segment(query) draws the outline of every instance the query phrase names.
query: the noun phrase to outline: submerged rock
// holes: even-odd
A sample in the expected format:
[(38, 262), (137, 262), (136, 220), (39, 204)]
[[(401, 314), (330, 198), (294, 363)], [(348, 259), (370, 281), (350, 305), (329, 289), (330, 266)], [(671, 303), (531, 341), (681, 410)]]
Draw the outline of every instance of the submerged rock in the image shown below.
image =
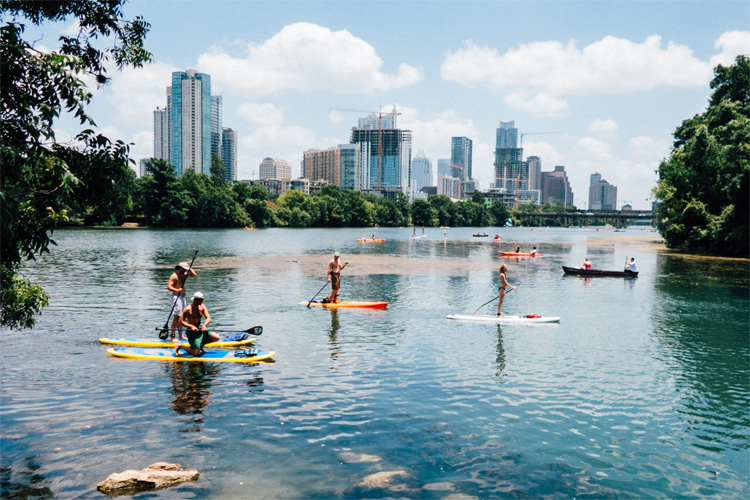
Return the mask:
[(391, 471), (382, 471), (366, 476), (349, 488), (345, 493), (346, 496), (361, 498), (382, 498), (383, 496), (396, 495), (403, 497), (410, 497), (415, 498), (419, 496), (420, 492), (417, 482), (413, 476), (405, 470), (395, 470)]
[(140, 470), (129, 470), (119, 473), (113, 473), (96, 486), (98, 490), (110, 496), (127, 495), (134, 495), (141, 492), (168, 488), (184, 482), (197, 480), (200, 474), (197, 470), (191, 469), (183, 470), (179, 464), (159, 462)]
[(373, 463), (378, 462), (382, 460), (382, 458), (376, 455), (361, 454), (357, 453), (349, 452), (343, 452), (338, 455), (346, 463)]

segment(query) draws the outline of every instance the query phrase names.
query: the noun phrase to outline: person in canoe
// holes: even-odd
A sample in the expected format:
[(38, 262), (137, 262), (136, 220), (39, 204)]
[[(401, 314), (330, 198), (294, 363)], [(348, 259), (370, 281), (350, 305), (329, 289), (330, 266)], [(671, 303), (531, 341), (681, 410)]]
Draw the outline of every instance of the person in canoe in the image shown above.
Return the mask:
[[(221, 337), (217, 334), (213, 333), (207, 331), (207, 325), (212, 321), (207, 307), (203, 304), (204, 296), (201, 292), (195, 292), (192, 299), (192, 304), (186, 307), (179, 318), (182, 325), (187, 328), (187, 339), (189, 343), (187, 346), (177, 343), (174, 349), (175, 356), (179, 354), (181, 348), (190, 354), (197, 357), (201, 356), (204, 352), (203, 347), (207, 343), (219, 341)], [(205, 318), (205, 322), (201, 323), (202, 318)]]
[(634, 258), (631, 258), (629, 263), (627, 263), (624, 270), (627, 271), (633, 272), (637, 272), (637, 266), (636, 262)]
[(499, 300), (497, 310), (497, 315), (498, 317), (502, 316), (501, 310), (507, 288), (516, 289), (508, 283), (506, 278), (507, 266), (503, 263), (499, 268), (500, 280), (500, 284), (498, 288)]
[(581, 266), (581, 269), (590, 270), (593, 268), (593, 264), (592, 263), (589, 259), (590, 258), (586, 257), (584, 262)]
[(181, 340), (187, 340), (184, 335), (183, 328), (180, 322), (180, 315), (186, 306), (186, 302), (184, 285), (187, 278), (197, 276), (196, 272), (185, 262), (181, 262), (175, 266), (175, 271), (168, 280), (167, 289), (172, 292), (172, 296), (170, 304), (170, 308), (172, 308), (173, 319), (171, 325), (171, 337), (175, 343)]
[(328, 299), (324, 299), (324, 302), (333, 303), (337, 302), (337, 298), (340, 287), (340, 272), (349, 262), (347, 261), (342, 265), (340, 261), (340, 253), (335, 251), (333, 259), (330, 262), (327, 269), (327, 279), (331, 284), (332, 291), (331, 295)]

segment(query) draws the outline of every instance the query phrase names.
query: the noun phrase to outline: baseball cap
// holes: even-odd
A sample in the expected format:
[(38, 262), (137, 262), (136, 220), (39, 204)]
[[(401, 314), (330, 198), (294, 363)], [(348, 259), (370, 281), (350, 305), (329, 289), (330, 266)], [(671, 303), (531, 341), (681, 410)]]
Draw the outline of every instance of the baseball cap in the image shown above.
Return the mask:
[(200, 292), (195, 292), (192, 298), (194, 299), (192, 300), (198, 299), (204, 300), (204, 295)]
[(335, 256), (340, 256), (340, 253), (339, 252), (335, 252), (334, 255)]

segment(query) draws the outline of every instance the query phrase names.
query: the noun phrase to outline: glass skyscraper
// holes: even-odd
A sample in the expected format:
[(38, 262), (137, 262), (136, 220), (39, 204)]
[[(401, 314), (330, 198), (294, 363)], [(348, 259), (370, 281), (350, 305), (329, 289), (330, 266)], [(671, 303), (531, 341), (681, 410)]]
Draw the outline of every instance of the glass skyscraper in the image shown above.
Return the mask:
[(211, 79), (209, 75), (190, 69), (184, 72), (173, 72), (169, 106), (170, 116), (170, 163), (175, 166), (178, 175), (189, 169), (199, 173), (209, 174), (211, 162), (211, 110), (212, 106), (211, 91)]
[(472, 155), (473, 141), (466, 137), (451, 137), (451, 162), (458, 171), (458, 175), (461, 181), (467, 181), (472, 179)]

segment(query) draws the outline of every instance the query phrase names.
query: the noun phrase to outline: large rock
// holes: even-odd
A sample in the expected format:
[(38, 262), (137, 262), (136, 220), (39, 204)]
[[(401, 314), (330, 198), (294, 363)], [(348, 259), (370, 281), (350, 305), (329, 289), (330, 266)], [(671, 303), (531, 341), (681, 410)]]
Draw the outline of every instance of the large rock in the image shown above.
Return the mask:
[(192, 469), (183, 470), (179, 464), (159, 462), (140, 470), (129, 470), (119, 473), (113, 473), (102, 482), (97, 485), (98, 490), (110, 496), (125, 495), (134, 495), (141, 492), (168, 488), (187, 481), (194, 481), (198, 479), (199, 471)]
[(355, 498), (381, 498), (386, 497), (413, 498), (418, 498), (420, 494), (419, 486), (416, 480), (407, 470), (402, 470), (382, 471), (366, 476), (350, 487), (345, 492), (345, 496)]

